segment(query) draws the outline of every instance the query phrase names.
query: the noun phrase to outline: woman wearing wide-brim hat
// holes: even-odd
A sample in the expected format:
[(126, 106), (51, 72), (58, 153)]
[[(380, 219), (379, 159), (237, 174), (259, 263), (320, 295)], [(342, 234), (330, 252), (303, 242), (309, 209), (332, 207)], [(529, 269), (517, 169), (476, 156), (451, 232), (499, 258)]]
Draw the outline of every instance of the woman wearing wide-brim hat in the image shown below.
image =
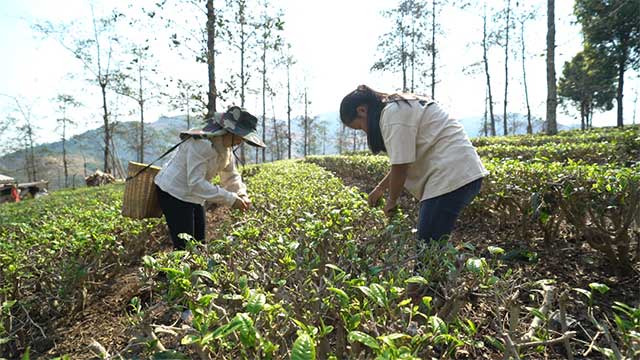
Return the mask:
[[(205, 204), (213, 203), (247, 211), (251, 204), (244, 184), (235, 164), (232, 148), (244, 142), (254, 147), (266, 147), (256, 132), (257, 118), (238, 107), (231, 107), (226, 113), (217, 113), (209, 120), (204, 128), (182, 132), (180, 136), (184, 141), (155, 177), (154, 181), (157, 187), (159, 202), (167, 223), (175, 249), (185, 249), (185, 241), (179, 234), (187, 234), (199, 241), (205, 240)], [(220, 176), (221, 187), (210, 182), (216, 175)]]

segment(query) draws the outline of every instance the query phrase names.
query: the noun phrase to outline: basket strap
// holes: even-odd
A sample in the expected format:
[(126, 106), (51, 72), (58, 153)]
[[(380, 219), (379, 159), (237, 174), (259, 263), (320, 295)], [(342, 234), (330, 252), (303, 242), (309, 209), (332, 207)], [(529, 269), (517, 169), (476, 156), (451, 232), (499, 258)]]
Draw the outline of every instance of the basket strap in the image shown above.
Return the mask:
[(127, 177), (125, 181), (127, 181), (131, 180), (136, 177), (141, 173), (146, 170), (154, 164), (154, 163), (163, 158), (167, 155), (173, 151), (180, 145), (190, 138), (188, 137), (183, 138), (180, 142), (176, 144), (159, 157), (147, 165), (142, 169), (138, 171), (135, 175)]

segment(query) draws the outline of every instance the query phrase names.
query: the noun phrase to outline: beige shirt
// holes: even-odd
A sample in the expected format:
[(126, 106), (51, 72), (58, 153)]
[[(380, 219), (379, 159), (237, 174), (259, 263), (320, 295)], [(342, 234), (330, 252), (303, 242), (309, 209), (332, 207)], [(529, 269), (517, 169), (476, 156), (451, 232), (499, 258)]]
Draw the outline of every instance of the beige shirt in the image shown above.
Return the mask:
[(461, 124), (456, 119), (450, 119), (448, 114), (436, 103), (427, 106), (426, 101), (409, 100), (410, 105), (403, 101), (393, 102), (386, 105), (381, 114), (380, 124), (383, 140), (392, 164), (410, 164), (405, 184), (405, 188), (420, 201), (436, 197), (457, 189), (473, 181), (488, 175), (475, 149), (468, 138)]
[[(173, 155), (162, 168), (156, 176), (154, 181), (162, 190), (183, 201), (203, 205), (208, 201), (228, 206), (232, 206), (239, 195), (246, 195), (246, 187), (242, 180), (240, 175), (235, 166), (230, 149), (223, 146), (221, 137), (214, 137), (213, 140), (191, 138), (180, 145)], [(222, 186), (213, 185), (211, 181), (219, 173)]]

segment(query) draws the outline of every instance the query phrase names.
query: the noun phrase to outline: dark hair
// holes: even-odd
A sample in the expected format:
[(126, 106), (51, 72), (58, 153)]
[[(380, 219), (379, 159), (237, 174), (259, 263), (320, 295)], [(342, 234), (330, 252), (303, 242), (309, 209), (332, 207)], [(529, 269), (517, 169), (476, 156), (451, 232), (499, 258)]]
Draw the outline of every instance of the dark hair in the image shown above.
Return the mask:
[(363, 105), (367, 106), (368, 111), (367, 126), (368, 124), (367, 140), (368, 146), (375, 155), (381, 151), (387, 151), (383, 141), (379, 124), (381, 112), (385, 105), (385, 101), (386, 95), (381, 93), (377, 92), (365, 85), (360, 85), (357, 89), (346, 95), (343, 99), (340, 105), (340, 117), (343, 124), (349, 126), (357, 116), (357, 107)]
[(386, 148), (382, 136), (379, 122), (382, 110), (388, 103), (402, 101), (411, 106), (408, 100), (412, 100), (414, 96), (408, 98), (400, 94), (387, 94), (376, 91), (365, 85), (360, 85), (353, 91), (345, 96), (342, 101), (340, 107), (340, 116), (341, 120), (345, 125), (349, 126), (357, 116), (357, 106), (366, 105), (368, 110), (367, 126), (368, 124), (367, 142), (371, 151), (376, 154), (382, 151), (386, 152)]

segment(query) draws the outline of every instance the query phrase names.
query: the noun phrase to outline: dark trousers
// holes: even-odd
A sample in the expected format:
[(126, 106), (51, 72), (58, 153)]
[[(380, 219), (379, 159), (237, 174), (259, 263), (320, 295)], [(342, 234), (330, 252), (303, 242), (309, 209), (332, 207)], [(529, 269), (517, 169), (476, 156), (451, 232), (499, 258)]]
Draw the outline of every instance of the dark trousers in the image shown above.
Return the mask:
[(482, 177), (453, 191), (434, 198), (428, 199), (421, 202), (418, 223), (418, 239), (424, 241), (439, 240), (444, 237), (450, 235), (454, 228), (455, 223), (463, 208), (469, 204), (480, 191), (482, 181)]
[(200, 241), (204, 240), (205, 234), (205, 212), (203, 206), (196, 204), (183, 201), (176, 198), (156, 186), (158, 194), (159, 203), (165, 217), (173, 243), (174, 249), (179, 250), (185, 249), (185, 240), (181, 239), (177, 234), (185, 233), (192, 236), (196, 240)]

